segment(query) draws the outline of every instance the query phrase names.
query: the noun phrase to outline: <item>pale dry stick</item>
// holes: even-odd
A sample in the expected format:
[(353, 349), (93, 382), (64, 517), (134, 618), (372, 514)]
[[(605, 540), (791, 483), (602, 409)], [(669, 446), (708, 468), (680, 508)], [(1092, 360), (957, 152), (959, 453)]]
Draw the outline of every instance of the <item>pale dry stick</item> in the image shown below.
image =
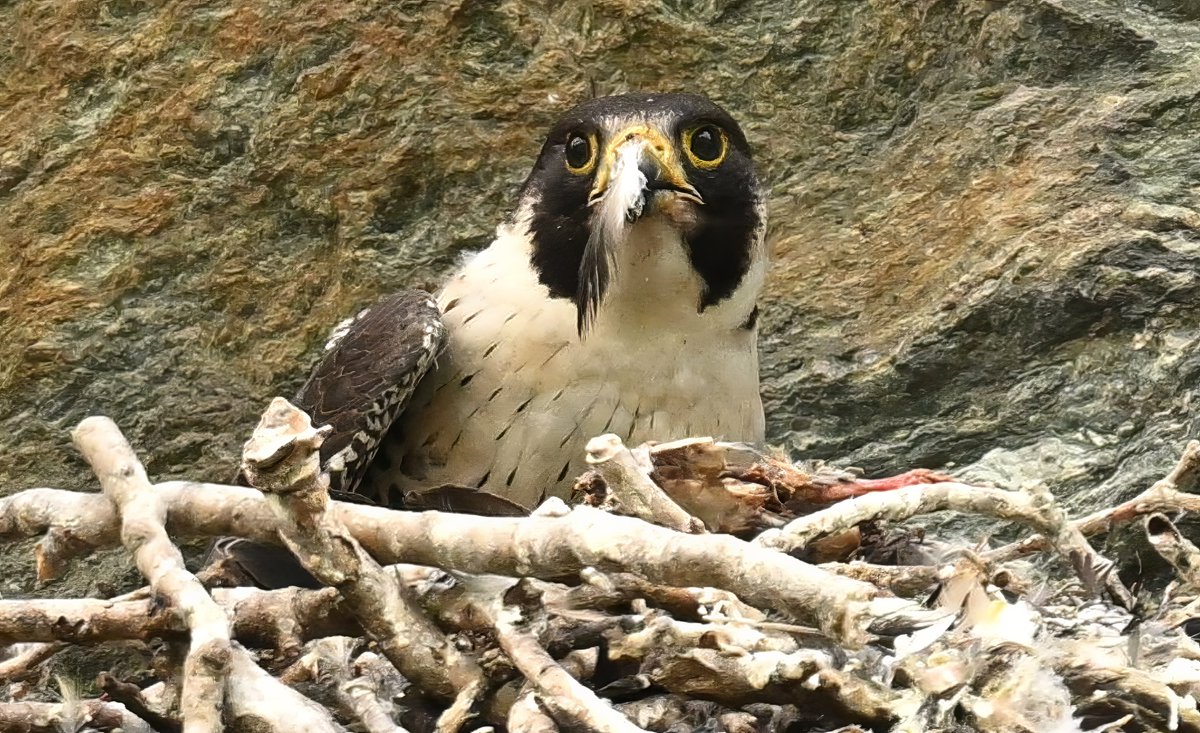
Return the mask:
[(623, 514), (636, 517), (677, 531), (698, 534), (705, 533), (704, 523), (685, 511), (660, 488), (643, 468), (628, 447), (615, 434), (606, 434), (591, 439), (586, 446), (586, 460), (603, 478), (608, 490), (604, 508), (612, 508)]
[(80, 599), (28, 599), (0, 601), (0, 644), (27, 642), (51, 643), (56, 641), (87, 644), (116, 640), (162, 638), (185, 639), (189, 630), (181, 612), (171, 608), (161, 608), (151, 599), (124, 601), (84, 598)]
[(1042, 533), (1052, 539), (1052, 545), (1068, 562), (1090, 591), (1098, 594), (1101, 583), (1108, 591), (1111, 598), (1123, 608), (1132, 611), (1135, 605), (1135, 600), (1132, 594), (1124, 585), (1115, 571), (1115, 563), (1101, 555), (1078, 529), (1073, 526), (1068, 516), (1051, 492), (1044, 484), (1036, 483), (1027, 487), (1026, 491), (1035, 503), (1036, 512), (1043, 520)]
[(259, 667), (248, 651), (235, 644), (231, 650), (229, 669), (230, 680), (227, 689), (227, 715), (231, 728), (242, 727), (264, 733), (291, 733), (296, 730), (311, 733), (345, 733), (346, 729), (336, 723), (324, 708), (289, 687)]
[[(713, 700), (736, 708), (752, 702), (799, 705), (808, 710), (876, 725), (898, 720), (907, 699), (901, 694), (851, 673), (835, 670), (832, 653), (785, 644), (789, 639), (768, 636), (759, 629), (724, 629), (719, 625), (683, 624), (661, 616), (643, 632), (627, 635), (612, 645), (610, 653), (615, 660), (639, 660), (641, 673), (653, 684), (678, 695)], [(716, 648), (697, 648), (696, 639), (702, 632)]]
[(0, 702), (0, 731), (36, 733), (59, 733), (63, 731), (90, 730), (121, 730), (127, 733), (155, 733), (150, 725), (131, 713), (122, 704), (92, 699), (57, 703), (37, 702)]
[(492, 612), (492, 624), (501, 648), (512, 663), (539, 692), (538, 698), (558, 723), (579, 726), (597, 733), (645, 733), (644, 729), (638, 727), (585, 686), (576, 680), (543, 649), (535, 636), (519, 628), (520, 612), (512, 607), (501, 607)]
[[(816, 626), (851, 647), (859, 647), (870, 638), (867, 629), (883, 613), (902, 620), (917, 607), (886, 595), (869, 583), (843, 578), (792, 557), (724, 535), (688, 535), (587, 507), (576, 507), (559, 516), (488, 517), (432, 512), (407, 512), (334, 501), (331, 512), (373, 557), (386, 564), (407, 563), (439, 567), (464, 573), (559, 578), (592, 566), (604, 572), (633, 572), (658, 585), (727, 589), (752, 606), (771, 609)], [(190, 482), (168, 482), (155, 486), (168, 507), (168, 530), (175, 536), (237, 536), (276, 544), (278, 523), (260, 492), (242, 487)], [(90, 547), (112, 546), (117, 541), (117, 514), (102, 496), (50, 489), (32, 489), (0, 499), (0, 536), (39, 534), (62, 522), (78, 526), (79, 517), (87, 517), (86, 538)]]
[[(102, 494), (46, 488), (32, 488), (0, 498), (0, 537), (22, 537), (43, 536), (36, 550), (38, 581), (47, 581), (58, 577), (53, 571), (61, 571), (71, 559), (85, 556), (97, 549), (120, 546), (120, 518), (111, 501)], [(155, 493), (168, 505), (167, 530), (172, 536), (213, 537), (228, 535), (251, 538), (268, 543), (279, 544), (276, 523), (260, 491), (244, 487), (183, 481), (154, 484)], [(44, 545), (49, 537), (55, 537), (50, 550)], [(64, 536), (70, 536), (70, 542), (61, 541)]]
[(66, 647), (66, 643), (56, 642), (44, 642), (40, 643), (32, 643), (13, 657), (0, 661), (0, 683), (11, 681), (29, 675), (33, 669), (49, 659)]
[[(124, 634), (127, 628), (142, 629), (155, 611), (165, 611), (182, 632), (186, 632), (184, 621), (178, 614), (153, 605), (148, 588), (142, 588), (110, 600), (85, 599), (57, 600), (0, 600), (0, 645), (26, 643), (26, 647), (13, 657), (0, 661), (0, 683), (29, 675), (38, 666), (66, 647), (66, 642), (77, 642), (80, 636), (87, 638), (98, 632), (102, 639), (151, 638), (147, 636), (128, 637)], [(124, 611), (136, 605), (137, 611), (133, 614), (117, 612), (116, 618), (93, 621), (92, 616), (98, 612), (104, 614), (110, 607), (121, 604)]]
[(849, 529), (862, 522), (872, 520), (900, 521), (919, 515), (948, 510), (983, 515), (1032, 525), (1041, 530), (1047, 525), (1029, 494), (952, 482), (910, 485), (887, 492), (873, 493), (842, 501), (827, 508), (793, 520), (784, 527), (763, 532), (753, 541), (756, 545), (784, 552), (799, 550), (821, 536)]
[(331, 427), (313, 428), (309, 416), (281, 397), (273, 399), (243, 451), (243, 470), (255, 487), (263, 490), (278, 522), (280, 537), (311, 574), (323, 583), (336, 587), (350, 610), (396, 668), (429, 694), (452, 703), (439, 720), (438, 730), (454, 732), (464, 724), (475, 701), (486, 685), (482, 670), (473, 658), (459, 651), (427, 617), (396, 576), (384, 569), (368, 554), (329, 508), (328, 477), (321, 470), (319, 449)]
[(296, 654), (305, 641), (336, 635), (361, 636), (363, 630), (347, 609), (336, 589), (324, 588), (313, 590), (294, 587), (268, 591), (255, 588), (213, 588), (211, 594), (231, 618), (234, 636), (245, 646), (274, 648), (285, 655)]
[(375, 690), (366, 678), (359, 676), (342, 683), (338, 687), (338, 695), (361, 723), (363, 728), (368, 733), (405, 733), (405, 729), (397, 725), (384, 710)]
[(1127, 714), (1118, 719), (1090, 730), (1088, 733), (1106, 733), (1110, 731), (1123, 731), (1127, 729), (1124, 727), (1134, 719), (1134, 714)]
[(547, 715), (538, 702), (535, 694), (536, 688), (527, 681), (509, 710), (506, 722), (506, 727), (509, 733), (559, 733), (559, 729), (551, 717)]
[(665, 609), (673, 615), (682, 618), (698, 617), (704, 609), (719, 606), (728, 612), (756, 618), (766, 618), (762, 612), (744, 603), (729, 591), (708, 587), (670, 587), (651, 583), (639, 576), (627, 573), (602, 573), (590, 566), (579, 573), (581, 584), (576, 586), (551, 588), (543, 591), (549, 605), (558, 604), (565, 608), (591, 608), (603, 610), (627, 605), (637, 599), (643, 599), (651, 605)]
[(338, 696), (361, 722), (367, 733), (407, 733), (406, 729), (396, 724), (388, 713), (383, 701), (390, 697), (384, 687), (391, 677), (398, 675), (391, 663), (372, 652), (364, 652), (354, 661), (354, 667), (357, 672), (356, 676), (338, 685)]
[(390, 701), (410, 685), (395, 669), (391, 662), (371, 652), (365, 652), (351, 662), (352, 651), (362, 643), (360, 639), (344, 636), (334, 636), (316, 640), (306, 645), (298, 659), (278, 675), (277, 679), (288, 686), (295, 687), (302, 684), (319, 684), (336, 699), (343, 716), (358, 720), (367, 733), (406, 733), (391, 718), (386, 708), (391, 708)]
[(1185, 538), (1167, 516), (1157, 513), (1145, 517), (1144, 526), (1148, 541), (1155, 551), (1171, 565), (1184, 583), (1188, 584), (1194, 590), (1200, 589), (1200, 548)]
[[(95, 644), (117, 640), (187, 639), (187, 626), (180, 613), (147, 597), (109, 599), (36, 599), (0, 600), (0, 644), (30, 643), (37, 662), (63, 647), (53, 643)], [(232, 622), (232, 636), (245, 646), (275, 649), (286, 656), (295, 654), (306, 641), (331, 636), (361, 636), (363, 632), (334, 587), (313, 590), (294, 587), (274, 590), (240, 587), (211, 589), (210, 593)], [(552, 615), (579, 609), (605, 610), (640, 597), (652, 598), (677, 615), (695, 617), (704, 607), (752, 621), (766, 616), (744, 603), (728, 592), (707, 588), (668, 588), (649, 584), (628, 574), (603, 575), (593, 570), (583, 574), (589, 578), (612, 578), (618, 583), (602, 591), (591, 585), (567, 587), (541, 581), (538, 586)], [(388, 567), (421, 599), (422, 607), (446, 628), (476, 631), (491, 627), (473, 611), (479, 600), (460, 584), (448, 587), (430, 581), (430, 568), (422, 566), (394, 565)], [(13, 659), (0, 662), (0, 675), (24, 669), (28, 663)], [(42, 650), (42, 643), (48, 643), (55, 648)]]
[[(1179, 460), (1168, 475), (1137, 496), (1116, 506), (1099, 510), (1072, 522), (1073, 527), (1077, 529), (1085, 536), (1092, 536), (1110, 531), (1113, 527), (1131, 522), (1139, 517), (1158, 512), (1166, 513), (1177, 512), (1200, 513), (1200, 495), (1189, 493), (1195, 489), (1200, 473), (1200, 441), (1192, 440), (1185, 447)], [(992, 563), (1005, 562), (1024, 555), (1047, 550), (1051, 543), (1044, 535), (1036, 535), (993, 550), (984, 555), (985, 560)]]
[(795, 519), (782, 528), (763, 532), (754, 540), (755, 544), (785, 552), (801, 549), (819, 537), (848, 529), (864, 521), (879, 520), (902, 521), (918, 515), (948, 510), (982, 515), (1024, 524), (1052, 539), (1050, 544), (1069, 560), (1073, 568), (1089, 584), (1098, 579), (1105, 584), (1114, 598), (1126, 608), (1132, 608), (1133, 598), (1114, 573), (1108, 572), (1114, 564), (1097, 553), (1078, 529), (1074, 527), (1048, 491), (1040, 485), (1033, 485), (1020, 492), (948, 482), (929, 484), (920, 484), (845, 500), (823, 510)]
[(342, 636), (332, 636), (312, 640), (304, 645), (300, 652), (286, 667), (275, 674), (276, 678), (288, 686), (295, 687), (300, 684), (317, 682), (331, 678), (335, 680), (349, 677), (348, 669), (352, 652), (360, 640), (354, 637)]
[(74, 443), (98, 477), (104, 492), (121, 516), (121, 540), (134, 557), (138, 569), (147, 579), (156, 595), (164, 598), (181, 613), (189, 630), (190, 642), (184, 663), (180, 715), (185, 733), (223, 730), (221, 716), (230, 651), (229, 621), (197, 579), (186, 569), (181, 552), (171, 541), (165, 528), (169, 504), (148, 481), (144, 469), (117, 426), (107, 417), (88, 417), (71, 433)]
[[(188, 628), (182, 614), (171, 608), (162, 608), (153, 599), (29, 599), (0, 601), (0, 643), (26, 642), (92, 644), (118, 640), (187, 639)], [(308, 590), (295, 587), (268, 591), (255, 588), (213, 588), (212, 597), (231, 619), (233, 636), (247, 646), (274, 648), (288, 654), (306, 640), (334, 635), (361, 635), (361, 628), (345, 610), (335, 589)], [(13, 659), (0, 664), (0, 679), (5, 665)]]

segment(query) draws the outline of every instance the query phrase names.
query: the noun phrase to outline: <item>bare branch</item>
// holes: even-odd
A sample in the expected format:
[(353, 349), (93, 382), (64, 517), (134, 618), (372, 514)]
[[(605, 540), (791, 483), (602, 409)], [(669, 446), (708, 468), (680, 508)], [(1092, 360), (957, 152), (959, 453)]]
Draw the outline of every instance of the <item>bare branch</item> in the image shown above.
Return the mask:
[(824, 651), (801, 648), (789, 635), (756, 625), (683, 623), (659, 614), (649, 621), (643, 629), (615, 641), (610, 651), (614, 659), (639, 660), (646, 681), (680, 695), (698, 697), (736, 706), (752, 702), (796, 703), (812, 710), (824, 706), (828, 712), (850, 720), (880, 724), (898, 719), (900, 696), (893, 691), (836, 669), (832, 656)]
[(183, 729), (179, 721), (160, 714), (151, 709), (138, 686), (118, 679), (109, 673), (102, 671), (97, 680), (97, 685), (109, 699), (122, 704), (132, 713), (144, 721), (158, 733), (177, 733)]
[(31, 674), (34, 669), (52, 657), (67, 645), (59, 642), (31, 643), (14, 656), (0, 662), (0, 681), (13, 681)]
[(181, 702), (181, 714), (185, 732), (222, 731), (221, 711), (230, 646), (228, 620), (197, 579), (186, 570), (181, 552), (172, 543), (166, 531), (167, 501), (150, 484), (142, 466), (115, 423), (104, 417), (90, 417), (81, 422), (72, 433), (73, 441), (100, 480), (104, 493), (121, 514), (121, 540), (133, 555), (140, 572), (146, 577), (155, 593), (163, 597), (181, 613), (189, 629), (190, 647), (184, 666), (183, 695)]
[(59, 733), (78, 730), (86, 726), (91, 730), (108, 731), (120, 730), (126, 733), (155, 733), (151, 727), (118, 703), (95, 700), (76, 700), (59, 703), (29, 702), (0, 702), (0, 729), (9, 733)]
[(233, 646), (228, 669), (230, 677), (226, 695), (227, 717), (231, 728), (240, 726), (265, 733), (290, 733), (295, 730), (313, 733), (344, 733), (345, 729), (335, 723), (324, 708), (295, 691), (260, 668), (244, 648)]
[[(399, 562), (434, 566), (466, 573), (557, 578), (592, 566), (604, 572), (633, 572), (656, 584), (681, 587), (710, 586), (727, 589), (749, 604), (782, 612), (802, 621), (811, 622), (854, 647), (868, 639), (866, 631), (878, 611), (872, 604), (881, 594), (874, 586), (830, 573), (786, 555), (723, 535), (687, 535), (586, 507), (576, 507), (562, 516), (484, 517), (431, 512), (415, 513), (335, 502), (331, 511), (370, 554), (386, 565)], [(169, 481), (155, 487), (168, 506), (168, 530), (179, 536), (240, 536), (267, 542), (279, 542), (275, 534), (278, 524), (260, 492), (242, 487)], [(116, 516), (103, 497), (37, 488), (0, 499), (0, 536), (45, 531), (56, 524), (56, 517), (72, 523), (83, 513), (95, 522), (87, 532), (91, 547), (111, 545), (116, 539)]]
[[(188, 636), (188, 627), (180, 612), (149, 599), (29, 599), (0, 601), (0, 643), (23, 641), (51, 642), (60, 641), (81, 644), (93, 644), (116, 640), (165, 638), (185, 640)], [(296, 588), (267, 591), (251, 588), (214, 589), (212, 596), (232, 621), (232, 634), (244, 644), (257, 647), (273, 647), (287, 654), (309, 639), (338, 634), (361, 634), (361, 628), (341, 606), (340, 599), (334, 589), (309, 590)]]
[(882, 519), (898, 521), (922, 514), (948, 510), (978, 514), (1021, 523), (1031, 527), (1052, 539), (1051, 545), (1070, 561), (1075, 570), (1088, 584), (1103, 583), (1123, 607), (1132, 608), (1133, 597), (1111, 570), (1113, 563), (1095, 552), (1081, 532), (1071, 524), (1048, 490), (1035, 484), (1020, 492), (948, 482), (908, 486), (883, 493), (867, 494), (797, 519), (780, 529), (763, 532), (755, 540), (756, 544), (786, 552), (801, 549), (820, 536), (847, 529), (865, 521)]
[(1039, 529), (1048, 529), (1048, 524), (1027, 494), (950, 482), (913, 485), (882, 493), (873, 493), (838, 503), (828, 508), (794, 520), (781, 529), (765, 531), (754, 540), (755, 544), (785, 552), (801, 549), (818, 537), (848, 529), (864, 521), (879, 520), (901, 521), (919, 515), (948, 510), (994, 517), (1024, 523)]
[(509, 710), (506, 725), (509, 733), (559, 733), (559, 729), (551, 717), (544, 712), (537, 700), (534, 687), (527, 683), (519, 694)]
[[(361, 722), (368, 733), (408, 733), (405, 729), (394, 723), (383, 702), (389, 696), (384, 688), (391, 674), (398, 676), (389, 662), (371, 652), (364, 652), (355, 661), (355, 666), (359, 671), (358, 675), (341, 683), (338, 690), (339, 696)], [(389, 676), (387, 670), (391, 670)]]
[(1170, 687), (1147, 672), (1129, 667), (1106, 667), (1076, 656), (1066, 655), (1055, 660), (1054, 666), (1069, 688), (1084, 701), (1081, 712), (1085, 713), (1092, 706), (1121, 715), (1132, 712), (1149, 730), (1176, 731), (1183, 733), (1200, 733), (1200, 714), (1194, 702), (1187, 704)]
[[(1195, 513), (1200, 512), (1200, 496), (1192, 493), (1200, 476), (1200, 441), (1192, 440), (1185, 447), (1179, 460), (1168, 475), (1135, 497), (1114, 507), (1102, 509), (1073, 522), (1073, 526), (1085, 536), (1092, 536), (1110, 531), (1113, 527), (1128, 523), (1144, 515), (1159, 512), (1163, 513), (1182, 512)], [(1023, 555), (1046, 550), (1050, 547), (1050, 541), (1046, 536), (1038, 535), (1010, 544), (987, 553), (986, 558), (989, 562), (1003, 562)]]

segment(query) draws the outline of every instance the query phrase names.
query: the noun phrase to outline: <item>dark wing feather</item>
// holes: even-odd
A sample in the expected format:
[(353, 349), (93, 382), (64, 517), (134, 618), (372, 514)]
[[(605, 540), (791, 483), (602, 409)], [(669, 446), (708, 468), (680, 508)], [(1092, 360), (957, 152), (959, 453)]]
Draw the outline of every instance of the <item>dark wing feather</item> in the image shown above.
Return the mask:
[[(293, 403), (310, 414), (315, 425), (330, 425), (334, 427), (321, 449), (321, 460), (329, 470), (331, 495), (338, 500), (350, 500), (392, 423), (408, 403), (416, 387), (445, 345), (446, 333), (439, 309), (427, 292), (413, 290), (387, 296), (341, 325)], [(212, 581), (236, 584), (251, 583), (268, 589), (292, 585), (314, 588), (321, 586), (285, 548), (237, 538), (224, 538), (215, 542), (206, 561)], [(340, 454), (340, 467), (329, 466), (332, 459)]]
[(420, 511), (430, 510), (498, 517), (520, 517), (529, 515), (529, 510), (521, 505), (498, 495), (487, 492), (477, 488), (452, 485), (444, 485), (438, 487), (417, 491), (411, 491), (404, 495), (403, 504), (405, 508)]
[(275, 589), (290, 586), (316, 589), (322, 586), (285, 547), (237, 537), (222, 537), (213, 542), (203, 563), (204, 570), (199, 574), (207, 587), (227, 587), (254, 586), (265, 589)]
[(446, 331), (436, 304), (427, 292), (412, 290), (386, 296), (343, 326), (331, 341), (330, 346), (294, 400), (296, 405), (310, 414), (315, 425), (330, 425), (334, 429), (321, 448), (321, 459), (328, 468), (332, 458), (340, 453), (344, 463), (344, 469), (330, 471), (331, 491), (348, 493), (356, 491), (367, 467), (374, 457), (390, 426), (408, 403), (416, 387), (445, 345)]

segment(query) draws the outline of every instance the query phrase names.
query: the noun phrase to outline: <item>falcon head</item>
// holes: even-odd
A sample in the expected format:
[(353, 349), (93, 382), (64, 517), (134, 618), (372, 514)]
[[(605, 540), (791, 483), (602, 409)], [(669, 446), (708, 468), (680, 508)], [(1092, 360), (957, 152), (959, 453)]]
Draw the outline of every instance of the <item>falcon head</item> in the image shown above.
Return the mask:
[(747, 140), (738, 125), (726, 111), (702, 95), (637, 93), (588, 100), (567, 112), (552, 129), (523, 188), (517, 214), (531, 241), (531, 264), (551, 296), (575, 301), (581, 336), (612, 300), (647, 296), (664, 299), (689, 297), (699, 315), (736, 300), (742, 320), (749, 317), (765, 271), (764, 207)]

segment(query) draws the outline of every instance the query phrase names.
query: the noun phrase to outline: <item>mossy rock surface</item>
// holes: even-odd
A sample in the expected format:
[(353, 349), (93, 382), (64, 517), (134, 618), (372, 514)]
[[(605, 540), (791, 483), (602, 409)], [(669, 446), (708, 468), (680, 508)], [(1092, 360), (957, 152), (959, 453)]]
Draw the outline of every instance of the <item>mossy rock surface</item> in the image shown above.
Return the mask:
[[(1131, 494), (1166, 472), (1186, 438), (1200, 435), (1200, 16), (1192, 3), (1062, 0), (866, 2), (493, 2), (489, 3), (23, 0), (0, 8), (0, 294), (0, 493), (36, 486), (95, 487), (69, 443), (69, 429), (87, 414), (108, 414), (125, 430), (154, 478), (228, 479), (241, 443), (270, 397), (295, 390), (334, 323), (384, 292), (438, 280), (462, 254), (490, 242), (554, 117), (588, 95), (636, 89), (704, 91), (743, 121), (770, 185), (774, 257), (762, 313), (763, 375), (771, 438), (801, 457), (822, 457), (882, 472), (955, 463), (966, 477), (1008, 485), (1042, 479), (1078, 510)], [(17, 543), (0, 558), (5, 595), (31, 593), (29, 544)], [(85, 570), (40, 592), (65, 595), (94, 591), (95, 572)], [(113, 583), (128, 577), (105, 559)]]

